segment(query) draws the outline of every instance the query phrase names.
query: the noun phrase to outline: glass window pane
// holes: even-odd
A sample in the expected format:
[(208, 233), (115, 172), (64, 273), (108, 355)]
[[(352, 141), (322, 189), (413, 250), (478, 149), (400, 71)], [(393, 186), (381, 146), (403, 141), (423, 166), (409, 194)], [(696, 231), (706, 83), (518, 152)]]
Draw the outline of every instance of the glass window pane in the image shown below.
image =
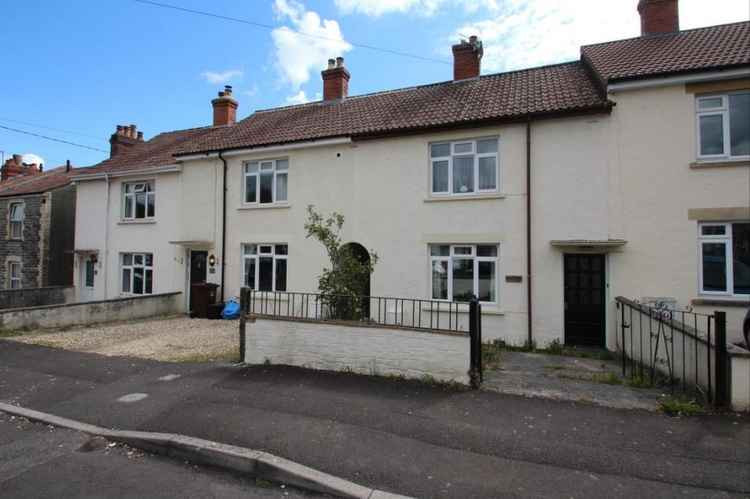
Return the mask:
[(708, 109), (720, 108), (723, 106), (722, 97), (711, 97), (709, 98), (703, 98), (699, 99), (699, 109), (703, 110)]
[(287, 255), (288, 253), (288, 245), (284, 244), (280, 244), (275, 246), (275, 254), (278, 255)]
[(432, 299), (448, 300), (448, 261), (432, 261)]
[(94, 287), (94, 273), (95, 269), (94, 262), (89, 259), (87, 259), (85, 263), (85, 284), (83, 284), (87, 287)]
[(125, 218), (132, 218), (133, 216), (133, 196), (129, 195), (125, 197), (125, 203), (124, 214)]
[(247, 173), (257, 173), (258, 171), (258, 163), (256, 162), (251, 162), (247, 164), (245, 168)]
[(488, 262), (480, 261), (478, 264), (478, 297), (481, 302), (496, 302), (496, 281), (495, 262)]
[(252, 289), (255, 289), (256, 258), (245, 258), (244, 277), (244, 285)]
[(244, 250), (245, 254), (252, 255), (258, 254), (257, 253), (257, 245), (253, 244), (247, 244), (245, 245), (244, 246)]
[(147, 216), (150, 217), (154, 217), (155, 215), (155, 197), (152, 193), (147, 196)]
[(141, 254), (137, 254), (133, 256), (133, 259), (134, 265), (143, 265), (143, 255)]
[(470, 246), (457, 246), (455, 247), (454, 248), (454, 254), (457, 255), (472, 255), (472, 247)]
[(288, 175), (285, 173), (283, 174), (277, 174), (276, 181), (276, 202), (283, 201), (287, 201), (287, 179)]
[(250, 175), (245, 177), (245, 203), (252, 203), (256, 202), (257, 198), (257, 175)]
[(714, 155), (723, 154), (724, 150), (723, 127), (723, 115), (708, 115), (706, 116), (700, 116), (699, 120), (700, 132), (700, 151), (701, 155)]
[(477, 143), (477, 153), (483, 154), (484, 153), (496, 153), (498, 149), (498, 142), (496, 138), (491, 139), (479, 140)]
[(453, 297), (453, 301), (470, 301), (474, 294), (474, 280), (473, 259), (454, 259), (452, 267)]
[(450, 143), (444, 143), (440, 144), (431, 144), (431, 157), (446, 157), (450, 156)]
[(484, 157), (479, 159), (479, 181), (478, 188), (481, 190), (496, 189), (497, 185), (496, 180), (496, 157)]
[(145, 265), (148, 266), (152, 266), (153, 260), (153, 255), (151, 254), (146, 254), (144, 255), (145, 259)]
[(153, 271), (149, 269), (145, 271), (145, 293), (147, 294), (151, 294), (152, 292), (152, 275)]
[(477, 247), (477, 256), (486, 257), (493, 257), (497, 256), (497, 245), (481, 245)]
[(135, 294), (143, 294), (143, 268), (133, 268), (133, 287), (132, 292)]
[(281, 159), (276, 161), (276, 170), (279, 171), (284, 171), (288, 170), (288, 160), (284, 159)]
[(127, 268), (124, 268), (122, 274), (122, 292), (127, 293), (129, 293), (131, 289), (130, 287), (131, 285), (131, 269)]
[(130, 193), (133, 192), (133, 185), (131, 184), (125, 184), (125, 191), (126, 193)]
[(750, 93), (742, 93), (729, 95), (729, 112), (731, 156), (746, 156), (750, 155)]
[(732, 238), (733, 246), (732, 250), (733, 266), (734, 294), (750, 294), (750, 223), (736, 223), (732, 225)]
[(267, 161), (265, 162), (261, 162), (261, 167), (260, 165), (261, 171), (266, 171), (273, 170), (273, 162), (271, 161)]
[(123, 254), (123, 265), (128, 265), (126, 266), (132, 265), (132, 254), (128, 253), (124, 253), (126, 254)]
[(454, 144), (454, 153), (458, 154), (467, 153), (471, 153), (473, 150), (473, 143), (469, 142), (470, 143), (460, 143)]
[(154, 191), (153, 184), (150, 182), (146, 184), (145, 187), (146, 192), (152, 192)]
[(276, 266), (275, 287), (275, 291), (286, 291), (287, 259), (276, 259), (275, 262)]
[(262, 254), (273, 254), (273, 246), (267, 245), (261, 245), (259, 251)]
[(135, 218), (144, 218), (146, 213), (146, 193), (139, 193), (135, 195), (136, 203)]
[(702, 243), (702, 250), (703, 282), (703, 291), (716, 292), (723, 292), (727, 291), (726, 261), (725, 243)]
[(450, 246), (448, 245), (431, 245), (430, 248), (432, 257), (433, 256), (449, 256), (450, 254)]
[(273, 173), (269, 172), (270, 173), (262, 173), (260, 176), (260, 203), (271, 203), (273, 200), (272, 196), (273, 178)]
[(260, 258), (259, 271), (259, 290), (264, 291), (272, 291), (273, 277), (273, 261), (274, 261), (272, 257), (264, 257)]
[(474, 160), (473, 156), (462, 156), (460, 157), (455, 157), (453, 163), (453, 193), (468, 193), (474, 191)]
[(724, 225), (705, 225), (701, 227), (701, 235), (708, 236), (725, 235), (725, 229), (726, 229)]
[(433, 166), (432, 175), (433, 179), (432, 184), (432, 192), (449, 192), (449, 181), (448, 177), (449, 171), (449, 163), (446, 159), (441, 161), (433, 161), (432, 166)]

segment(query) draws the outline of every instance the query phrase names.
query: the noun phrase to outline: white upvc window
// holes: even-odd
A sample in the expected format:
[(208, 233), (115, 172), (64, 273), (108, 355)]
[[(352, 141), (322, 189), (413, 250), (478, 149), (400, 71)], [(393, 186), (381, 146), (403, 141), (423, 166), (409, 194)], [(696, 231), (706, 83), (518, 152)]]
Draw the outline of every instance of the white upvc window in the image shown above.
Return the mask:
[(450, 245), (446, 244), (431, 244), (430, 251), (431, 297), (435, 300), (462, 301), (470, 301), (473, 296), (477, 296), (480, 302), (493, 304), (497, 303), (498, 277), (498, 244), (490, 244), (471, 245), (463, 244)]
[(9, 235), (10, 239), (22, 239), (23, 233), (23, 228), (25, 216), (25, 204), (22, 202), (14, 202), (9, 204)]
[(430, 161), (430, 176), (431, 194), (437, 196), (463, 196), (498, 192), (499, 178), (499, 137), (481, 138), (482, 139), (431, 143), (429, 147)]
[(254, 290), (267, 291), (287, 291), (287, 274), (288, 244), (243, 244), (243, 285)]
[(706, 95), (696, 97), (697, 129), (697, 154), (699, 159), (711, 160), (730, 159), (750, 159), (750, 91), (746, 90), (724, 94)]
[(21, 262), (17, 261), (8, 261), (8, 289), (20, 289), (22, 286), (22, 271)]
[(245, 204), (262, 204), (283, 203), (287, 202), (289, 159), (273, 159), (271, 160), (252, 161), (244, 163), (243, 200)]
[(129, 182), (123, 184), (123, 219), (128, 220), (140, 220), (153, 219), (155, 216), (155, 190), (153, 181), (141, 181), (137, 182)]
[(153, 290), (153, 255), (150, 253), (121, 253), (121, 290), (123, 294), (132, 295), (137, 295), (152, 294)]
[(699, 253), (700, 257), (699, 284), (701, 294), (736, 296), (744, 297), (750, 295), (750, 221), (745, 222), (721, 223), (699, 223)]

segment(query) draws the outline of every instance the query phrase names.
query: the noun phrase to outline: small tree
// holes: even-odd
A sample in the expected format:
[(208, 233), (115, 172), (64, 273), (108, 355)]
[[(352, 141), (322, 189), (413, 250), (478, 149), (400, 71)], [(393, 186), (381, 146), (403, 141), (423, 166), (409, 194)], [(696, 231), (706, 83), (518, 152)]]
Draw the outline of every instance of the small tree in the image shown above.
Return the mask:
[(366, 284), (378, 260), (378, 255), (373, 251), (369, 252), (370, 258), (363, 262), (352, 249), (350, 245), (342, 244), (340, 233), (344, 223), (344, 215), (334, 212), (326, 219), (320, 214), (315, 211), (313, 204), (307, 207), (308, 215), (307, 220), (304, 226), (307, 238), (311, 237), (319, 241), (325, 248), (331, 263), (331, 268), (324, 268), (318, 280), (318, 287), (322, 302), (327, 305), (330, 316), (335, 319), (358, 320), (365, 318), (365, 312), (369, 303), (369, 298), (362, 298), (369, 294)]

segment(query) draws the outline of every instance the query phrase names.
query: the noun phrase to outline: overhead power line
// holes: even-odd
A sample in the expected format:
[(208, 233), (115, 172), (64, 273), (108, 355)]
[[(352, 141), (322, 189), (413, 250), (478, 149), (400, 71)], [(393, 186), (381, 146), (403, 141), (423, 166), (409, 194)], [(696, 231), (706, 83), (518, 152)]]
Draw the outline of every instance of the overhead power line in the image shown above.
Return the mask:
[(15, 128), (0, 125), (0, 129), (3, 129), (18, 133), (24, 134), (56, 142), (61, 143), (67, 144), (73, 146), (105, 153), (109, 153), (109, 151), (94, 147), (65, 140), (57, 138), (39, 134)]
[[(135, 2), (178, 11), (244, 24), (267, 30), (274, 30), (280, 27), (268, 24), (245, 19), (197, 10), (149, 0), (134, 0)], [(449, 65), (451, 63), (445, 60), (427, 57), (419, 55), (361, 43), (347, 42), (351, 45), (360, 48), (386, 53), (393, 55), (410, 58), (423, 61)], [(302, 31), (286, 28), (300, 35), (312, 38), (334, 41), (345, 41), (339, 39), (308, 33)]]
[(87, 134), (82, 132), (51, 127), (30, 122), (0, 117), (0, 121), (15, 123), (31, 126), (37, 128), (45, 129), (55, 131), (91, 138), (99, 141), (106, 142), (101, 136), (96, 136), (91, 134)]

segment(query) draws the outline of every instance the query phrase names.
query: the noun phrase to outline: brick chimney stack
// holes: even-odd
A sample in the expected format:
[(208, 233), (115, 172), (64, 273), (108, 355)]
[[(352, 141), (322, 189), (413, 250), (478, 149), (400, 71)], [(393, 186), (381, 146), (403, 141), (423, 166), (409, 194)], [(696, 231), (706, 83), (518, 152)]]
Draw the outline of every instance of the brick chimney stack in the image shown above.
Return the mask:
[(679, 32), (679, 15), (678, 0), (640, 0), (637, 9), (640, 15), (641, 21), (641, 35), (643, 36), (664, 33)]
[(454, 81), (478, 77), (480, 73), (481, 60), (483, 53), (483, 47), (477, 36), (471, 36), (468, 41), (463, 40), (458, 44), (452, 46), (452, 50), (454, 57)]
[(110, 136), (110, 142), (111, 147), (110, 152), (110, 157), (113, 157), (121, 153), (139, 143), (143, 143), (143, 132), (137, 131), (136, 125), (132, 124), (130, 125), (117, 125), (116, 132)]
[(343, 56), (337, 58), (328, 60), (328, 67), (321, 72), (323, 83), (323, 99), (326, 101), (332, 100), (345, 99), (348, 95), (348, 85), (351, 75), (345, 67)]
[(218, 97), (212, 100), (213, 112), (213, 126), (222, 126), (231, 125), (236, 122), (236, 111), (238, 107), (238, 101), (232, 97), (232, 86), (226, 85), (223, 91), (218, 92)]
[(23, 175), (35, 175), (43, 172), (43, 165), (37, 165), (36, 163), (30, 164), (24, 164), (22, 160), (22, 155), (18, 154), (13, 154), (11, 158), (7, 159), (0, 169), (0, 182), (3, 182), (11, 178)]

